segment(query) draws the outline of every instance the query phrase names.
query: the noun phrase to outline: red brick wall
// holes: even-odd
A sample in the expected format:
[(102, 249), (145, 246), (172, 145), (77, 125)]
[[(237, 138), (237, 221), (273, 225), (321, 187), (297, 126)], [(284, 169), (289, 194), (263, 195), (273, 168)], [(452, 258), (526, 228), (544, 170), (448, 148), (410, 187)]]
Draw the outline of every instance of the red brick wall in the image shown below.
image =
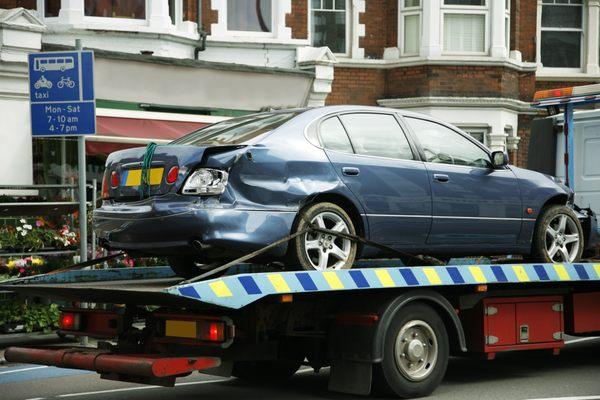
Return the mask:
[(209, 34), (211, 33), (211, 24), (218, 23), (218, 11), (211, 9), (211, 0), (202, 0), (202, 20), (203, 30)]
[(286, 26), (292, 28), (292, 38), (297, 39), (308, 39), (308, 0), (292, 0), (292, 12), (286, 15)]
[[(365, 24), (365, 36), (359, 39), (359, 47), (364, 49), (366, 58), (382, 59), (382, 58), (388, 35), (388, 23), (391, 19), (388, 14), (388, 0), (367, 0), (366, 5), (365, 12), (359, 15), (359, 20), (361, 24)], [(397, 2), (392, 0), (391, 2)]]
[(421, 66), (397, 68), (388, 71), (386, 97), (394, 98), (399, 97), (444, 96), (490, 97), (519, 98), (519, 75), (516, 71), (502, 67), (468, 66), (433, 66)]
[(37, 9), (36, 0), (0, 0), (0, 8), (7, 9), (22, 7), (26, 9)]
[(334, 81), (332, 87), (332, 91), (327, 98), (326, 105), (354, 104), (359, 105), (377, 105), (377, 100), (383, 98), (385, 91), (385, 78), (386, 74), (385, 70), (365, 68), (350, 68), (336, 67), (334, 73)]
[[(536, 36), (537, 14), (537, 0), (512, 0), (511, 6), (512, 14), (516, 13), (517, 18), (513, 18), (513, 22), (511, 22), (512, 36), (514, 36), (514, 42), (516, 49), (521, 51), (523, 61), (529, 61), (534, 62), (536, 55)], [(511, 39), (511, 44), (513, 43)]]

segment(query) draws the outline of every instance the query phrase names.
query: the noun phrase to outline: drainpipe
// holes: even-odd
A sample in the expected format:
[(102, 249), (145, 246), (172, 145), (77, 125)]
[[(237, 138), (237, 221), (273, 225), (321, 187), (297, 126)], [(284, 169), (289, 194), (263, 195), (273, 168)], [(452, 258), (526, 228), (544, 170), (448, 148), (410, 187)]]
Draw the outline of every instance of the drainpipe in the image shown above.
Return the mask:
[(203, 0), (198, 0), (197, 24), (197, 28), (199, 36), (199, 44), (194, 49), (194, 59), (198, 59), (199, 52), (206, 50), (206, 41), (207, 33), (203, 29), (202, 19), (203, 9), (203, 5), (202, 7)]

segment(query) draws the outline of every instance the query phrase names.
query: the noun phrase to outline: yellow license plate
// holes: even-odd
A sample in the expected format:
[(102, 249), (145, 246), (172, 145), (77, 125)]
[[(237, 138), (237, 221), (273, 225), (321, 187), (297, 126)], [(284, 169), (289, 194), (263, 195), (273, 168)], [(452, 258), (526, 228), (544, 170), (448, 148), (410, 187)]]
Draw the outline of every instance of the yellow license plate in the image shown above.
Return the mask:
[[(126, 170), (123, 175), (121, 181), (121, 186), (131, 187), (132, 186), (140, 186), (141, 184), (142, 173), (141, 169), (133, 169), (131, 170)], [(162, 181), (162, 177), (164, 172), (164, 168), (152, 168), (150, 170), (149, 177), (150, 185), (160, 185)]]
[(166, 320), (165, 332), (165, 336), (183, 338), (196, 339), (197, 335), (197, 325), (196, 321), (184, 321), (170, 320)]

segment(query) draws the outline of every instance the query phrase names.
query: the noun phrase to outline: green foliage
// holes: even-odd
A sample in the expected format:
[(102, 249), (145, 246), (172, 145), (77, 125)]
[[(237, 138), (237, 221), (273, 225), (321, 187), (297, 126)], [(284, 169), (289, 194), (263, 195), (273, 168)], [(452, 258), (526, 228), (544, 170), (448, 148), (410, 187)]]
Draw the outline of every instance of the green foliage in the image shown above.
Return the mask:
[(47, 333), (59, 327), (59, 321), (60, 311), (58, 305), (54, 304), (47, 305), (41, 304), (29, 303), (18, 300), (0, 302), (0, 325), (9, 324), (24, 324), (27, 332), (37, 331), (41, 330)]

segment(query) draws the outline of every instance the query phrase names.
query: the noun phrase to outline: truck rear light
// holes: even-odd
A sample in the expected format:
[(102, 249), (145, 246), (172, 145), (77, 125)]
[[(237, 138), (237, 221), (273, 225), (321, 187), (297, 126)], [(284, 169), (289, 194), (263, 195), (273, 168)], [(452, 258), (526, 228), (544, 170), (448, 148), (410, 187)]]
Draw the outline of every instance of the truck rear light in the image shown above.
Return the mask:
[(224, 322), (219, 322), (199, 321), (198, 325), (199, 333), (199, 337), (202, 341), (215, 342), (224, 342), (226, 334), (226, 327)]
[(111, 188), (114, 189), (118, 187), (119, 185), (119, 176), (117, 172), (116, 171), (112, 171), (111, 176)]
[(62, 313), (60, 317), (59, 324), (61, 330), (74, 331), (78, 331), (81, 327), (81, 315), (74, 313)]
[(167, 174), (166, 181), (168, 184), (172, 184), (176, 182), (178, 177), (179, 172), (179, 168), (178, 166), (174, 166), (172, 167), (171, 167)]

